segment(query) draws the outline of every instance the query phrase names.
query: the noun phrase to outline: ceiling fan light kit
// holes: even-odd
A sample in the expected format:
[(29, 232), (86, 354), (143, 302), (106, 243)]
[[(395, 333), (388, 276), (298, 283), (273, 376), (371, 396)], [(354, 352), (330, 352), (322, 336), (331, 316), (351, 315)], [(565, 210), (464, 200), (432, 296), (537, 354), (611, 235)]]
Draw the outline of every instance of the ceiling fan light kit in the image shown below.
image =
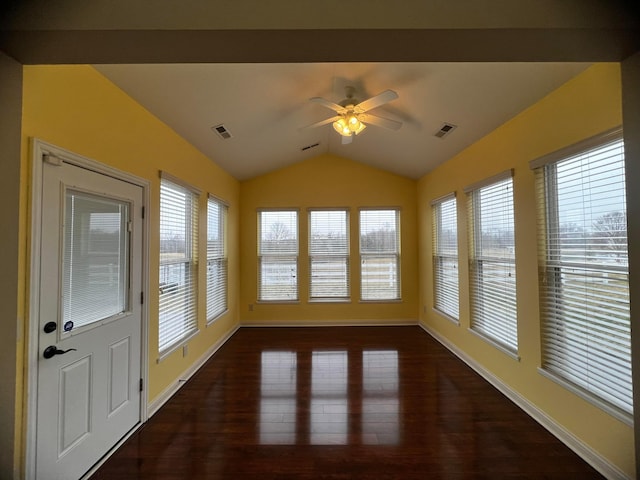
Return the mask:
[(341, 118), (333, 123), (333, 129), (341, 135), (346, 137), (350, 137), (352, 135), (357, 135), (363, 131), (367, 126), (359, 120), (357, 113), (356, 115), (352, 110), (347, 113), (343, 114)]
[(320, 104), (335, 111), (337, 115), (311, 125), (305, 128), (312, 128), (321, 126), (331, 123), (335, 131), (342, 136), (342, 145), (351, 143), (353, 136), (361, 133), (367, 126), (364, 122), (374, 125), (393, 130), (398, 130), (403, 123), (368, 113), (368, 111), (378, 107), (397, 98), (397, 93), (391, 90), (387, 90), (362, 102), (358, 102), (354, 97), (355, 89), (349, 86), (346, 89), (346, 97), (339, 105), (320, 97), (311, 98), (310, 101)]

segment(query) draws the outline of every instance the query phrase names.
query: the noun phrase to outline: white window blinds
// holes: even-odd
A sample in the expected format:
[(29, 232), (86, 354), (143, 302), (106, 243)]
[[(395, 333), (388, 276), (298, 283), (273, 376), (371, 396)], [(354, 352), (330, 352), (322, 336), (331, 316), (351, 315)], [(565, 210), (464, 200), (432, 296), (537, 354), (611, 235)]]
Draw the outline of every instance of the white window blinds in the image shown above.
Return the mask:
[(71, 322), (74, 329), (118, 315), (128, 310), (129, 306), (129, 214), (130, 205), (125, 202), (93, 195), (68, 189), (65, 193), (64, 243), (62, 301), (62, 325)]
[(298, 254), (298, 212), (294, 210), (264, 210), (258, 212), (258, 298), (262, 301), (298, 301), (298, 274), (297, 270)]
[(516, 355), (518, 346), (517, 333), (516, 282), (515, 257), (513, 189), (512, 172), (508, 171), (478, 184), (465, 188), (465, 192), (469, 195), (470, 259), (471, 329), (509, 352)]
[(170, 179), (163, 173), (160, 194), (160, 245), (159, 300), (159, 350), (161, 354), (176, 346), (180, 341), (197, 331), (197, 255), (198, 247), (197, 243), (198, 193)]
[(360, 211), (360, 243), (361, 277), (361, 299), (374, 301), (378, 300), (400, 300), (400, 284), (399, 280), (400, 268), (400, 228), (399, 209), (368, 209)]
[(433, 217), (432, 224), (433, 274), (434, 308), (455, 320), (459, 319), (458, 253), (457, 234), (457, 206), (455, 194), (451, 194), (432, 201), (432, 208)]
[(571, 149), (532, 163), (537, 175), (540, 210), (539, 233), (541, 312), (543, 324), (543, 370), (567, 382), (568, 386), (606, 408), (612, 407), (628, 414), (632, 412), (632, 392), (629, 301), (624, 153), (620, 130), (589, 140)]
[(309, 210), (309, 250), (310, 272), (310, 298), (314, 300), (327, 300), (348, 299), (350, 295), (349, 280), (349, 255), (348, 210)]
[(228, 207), (218, 199), (210, 196), (208, 200), (207, 213), (207, 293), (206, 301), (207, 313), (207, 320), (210, 321), (227, 311), (228, 270), (227, 249), (227, 239), (226, 226)]

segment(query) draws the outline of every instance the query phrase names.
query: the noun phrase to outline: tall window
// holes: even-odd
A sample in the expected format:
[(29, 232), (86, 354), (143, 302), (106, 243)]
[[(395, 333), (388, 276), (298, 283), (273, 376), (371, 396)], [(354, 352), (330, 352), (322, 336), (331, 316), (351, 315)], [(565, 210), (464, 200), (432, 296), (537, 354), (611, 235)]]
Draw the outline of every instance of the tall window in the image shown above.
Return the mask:
[(258, 298), (262, 301), (298, 301), (298, 212), (294, 210), (264, 210), (258, 212), (258, 261), (259, 266), (258, 279)]
[(162, 173), (160, 196), (160, 260), (159, 283), (159, 350), (161, 354), (170, 350), (184, 339), (197, 331), (197, 274), (198, 200), (199, 192), (167, 174)]
[(517, 333), (516, 283), (514, 229), (514, 213), (512, 171), (508, 171), (464, 189), (469, 196), (470, 258), (471, 326), (474, 331), (498, 346), (515, 355), (518, 347)]
[(400, 217), (398, 209), (368, 209), (360, 211), (360, 243), (361, 277), (361, 299), (373, 301), (382, 300), (400, 300), (400, 294)]
[(311, 300), (348, 300), (350, 295), (349, 280), (349, 257), (348, 210), (310, 210), (309, 217), (310, 295)]
[(632, 397), (630, 330), (624, 152), (620, 129), (616, 130), (532, 162), (538, 181), (541, 210), (539, 230), (541, 281), (540, 285), (544, 371), (573, 390), (616, 414), (621, 412), (632, 413)]
[(227, 310), (228, 269), (227, 252), (226, 223), (228, 207), (218, 199), (210, 196), (208, 200), (207, 215), (207, 317), (209, 322)]
[(459, 317), (458, 257), (456, 200), (455, 193), (450, 194), (432, 201), (433, 222), (432, 220), (433, 232), (432, 238), (433, 244), (433, 272), (434, 308), (457, 321)]

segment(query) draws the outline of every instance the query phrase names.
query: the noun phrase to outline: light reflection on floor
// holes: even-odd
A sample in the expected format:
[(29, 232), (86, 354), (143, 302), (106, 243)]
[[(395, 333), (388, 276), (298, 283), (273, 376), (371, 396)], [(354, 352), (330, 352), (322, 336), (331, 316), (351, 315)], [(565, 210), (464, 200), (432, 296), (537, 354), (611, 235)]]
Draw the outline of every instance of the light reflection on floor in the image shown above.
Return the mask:
[[(368, 350), (353, 352), (338, 350), (316, 350), (306, 362), (298, 358), (299, 353), (292, 351), (262, 351), (261, 356), (260, 421), (259, 442), (264, 445), (289, 445), (300, 444), (323, 445), (341, 445), (359, 443), (366, 445), (397, 445), (400, 441), (400, 405), (398, 395), (399, 383), (398, 350)], [(302, 368), (305, 364), (311, 367)]]
[(399, 442), (398, 360), (398, 352), (394, 350), (387, 351), (363, 351), (363, 357), (362, 434), (362, 444), (378, 444), (393, 445)]
[(260, 410), (260, 444), (296, 444), (296, 405), (297, 357), (296, 352), (278, 351), (263, 351), (261, 361), (261, 387)]

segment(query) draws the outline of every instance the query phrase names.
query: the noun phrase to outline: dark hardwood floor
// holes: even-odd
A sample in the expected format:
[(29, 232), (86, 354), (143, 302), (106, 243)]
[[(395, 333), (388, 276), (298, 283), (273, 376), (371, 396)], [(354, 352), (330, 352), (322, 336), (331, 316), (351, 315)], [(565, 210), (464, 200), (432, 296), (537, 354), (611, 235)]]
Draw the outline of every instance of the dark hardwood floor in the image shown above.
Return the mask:
[(598, 473), (521, 410), (418, 327), (325, 327), (321, 328), (241, 328), (178, 393), (93, 474), (92, 480), (115, 479), (417, 479), (517, 478), (578, 479), (602, 478)]

